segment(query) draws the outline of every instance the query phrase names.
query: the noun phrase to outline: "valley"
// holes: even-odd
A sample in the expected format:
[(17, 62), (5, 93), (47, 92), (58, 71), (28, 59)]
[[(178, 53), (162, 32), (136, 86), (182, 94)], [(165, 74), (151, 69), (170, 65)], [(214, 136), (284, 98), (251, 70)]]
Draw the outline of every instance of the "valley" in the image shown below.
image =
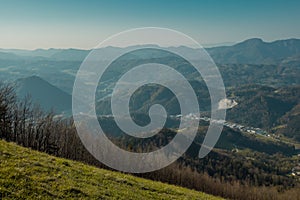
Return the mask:
[[(96, 113), (100, 124), (108, 138), (124, 150), (136, 152), (151, 152), (168, 144), (179, 130), (180, 119), (187, 121), (200, 120), (196, 136), (188, 151), (169, 167), (152, 173), (137, 175), (145, 178), (177, 185), (219, 196), (236, 199), (280, 199), (287, 195), (297, 194), (300, 182), (298, 171), (300, 160), (299, 153), (300, 143), (299, 110), (300, 100), (299, 63), (300, 47), (299, 40), (294, 39), (269, 42), (265, 42), (259, 39), (250, 39), (232, 46), (208, 48), (207, 50), (218, 66), (226, 88), (226, 99), (221, 99), (216, 107), (220, 109), (226, 109), (226, 120), (211, 121), (211, 98), (204, 80), (193, 69), (191, 64), (171, 54), (155, 50), (155, 46), (148, 46), (147, 51), (138, 51), (125, 55), (111, 64), (110, 68), (99, 81), (96, 93)], [(90, 50), (65, 49), (33, 50), (10, 50), (0, 49), (0, 75), (2, 100), (0, 104), (7, 114), (2, 116), (0, 136), (5, 140), (56, 156), (79, 161), (102, 168), (108, 168), (95, 159), (85, 148), (78, 137), (72, 117), (72, 89), (77, 71)], [(139, 125), (144, 126), (150, 123), (149, 110), (153, 104), (160, 104), (166, 109), (168, 116), (164, 127), (154, 136), (146, 139), (134, 138), (124, 133), (117, 125), (111, 111), (111, 93), (119, 78), (133, 67), (150, 61), (169, 65), (183, 74), (194, 90), (198, 100), (202, 117), (198, 118), (193, 113), (181, 115), (179, 102), (172, 91), (160, 85), (150, 84), (137, 89), (130, 98), (129, 108), (132, 120)], [(203, 159), (198, 159), (198, 153), (204, 139), (210, 121), (223, 125), (223, 131), (214, 149)], [(77, 188), (66, 194), (54, 192), (49, 188), (48, 194), (65, 197), (71, 195), (88, 196), (89, 191), (79, 192)], [(121, 52), (127, 50), (114, 46), (96, 50), (108, 56), (113, 52)], [(187, 52), (192, 56), (199, 50), (186, 47), (167, 47)], [(6, 189), (0, 192), (6, 196), (19, 194)], [(119, 91), (120, 98), (128, 98), (126, 91)], [(175, 84), (182, 84), (176, 80), (169, 80)], [(13, 89), (7, 89), (6, 85), (11, 85)], [(254, 198), (254, 191), (260, 191)], [(11, 102), (8, 107), (5, 102)], [(89, 121), (87, 113), (86, 123)], [(7, 125), (7, 118), (11, 120)], [(199, 177), (198, 181), (192, 177)], [(240, 193), (235, 191), (245, 191)]]

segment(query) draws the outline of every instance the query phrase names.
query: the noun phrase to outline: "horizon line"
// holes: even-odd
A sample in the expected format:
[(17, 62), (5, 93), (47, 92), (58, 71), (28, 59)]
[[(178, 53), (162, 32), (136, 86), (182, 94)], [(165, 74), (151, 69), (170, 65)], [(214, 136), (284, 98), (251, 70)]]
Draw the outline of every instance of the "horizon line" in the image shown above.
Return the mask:
[[(237, 44), (242, 43), (246, 41), (254, 39), (258, 39), (265, 43), (271, 43), (279, 41), (294, 40), (300, 40), (300, 38), (296, 38), (292, 37), (290, 38), (286, 38), (268, 41), (258, 37), (250, 37), (252, 38), (245, 39), (241, 41), (235, 42), (229, 42), (213, 43), (209, 43), (199, 44), (204, 48), (211, 48), (220, 47), (233, 46)], [(42, 50), (46, 51), (51, 50), (77, 50), (90, 51), (98, 48), (90, 48), (70, 47), (61, 47), (37, 48), (30, 49), (22, 48), (4, 48), (0, 47), (0, 50), (7, 50), (14, 51), (12, 50), (29, 51), (33, 51)], [(171, 46), (161, 46), (157, 44), (141, 44), (140, 46), (157, 46), (167, 48), (189, 47), (185, 45), (175, 46), (169, 45)], [(124, 48), (133, 47), (131, 46), (122, 47), (118, 46), (113, 46), (109, 45), (111, 46), (106, 46), (98, 49), (109, 48), (120, 48), (120, 49)], [(135, 46), (139, 46), (140, 45), (133, 45)], [(193, 48), (196, 49), (200, 49), (198, 48)], [(190, 47), (188, 48), (192, 48), (194, 47)]]

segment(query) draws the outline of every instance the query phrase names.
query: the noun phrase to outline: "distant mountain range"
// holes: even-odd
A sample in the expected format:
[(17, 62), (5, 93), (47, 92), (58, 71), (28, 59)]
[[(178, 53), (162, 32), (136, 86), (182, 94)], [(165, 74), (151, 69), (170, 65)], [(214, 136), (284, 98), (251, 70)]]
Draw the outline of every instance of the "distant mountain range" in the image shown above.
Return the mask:
[(209, 53), (215, 61), (215, 62), (225, 64), (231, 63), (240, 64), (280, 64), (287, 61), (295, 59), (299, 59), (300, 51), (300, 40), (296, 39), (280, 40), (269, 43), (257, 38), (253, 38), (255, 39), (250, 39), (232, 46), (227, 46), (211, 48), (207, 49)]
[[(207, 48), (207, 50), (218, 65), (230, 97), (238, 102), (237, 106), (228, 111), (228, 119), (243, 124), (279, 132), (299, 140), (299, 110), (300, 96), (299, 92), (300, 78), (300, 39), (281, 40), (272, 42), (266, 42), (255, 38), (230, 46)], [(16, 81), (18, 97), (23, 97), (27, 94), (31, 95), (34, 102), (38, 103), (46, 110), (53, 109), (58, 112), (67, 112), (71, 110), (71, 95), (76, 73), (82, 61), (91, 50), (65, 49), (52, 49), (44, 50), (40, 49), (32, 51), (24, 50), (8, 50), (0, 49), (0, 80)], [(109, 94), (118, 78), (130, 67), (149, 61), (147, 55), (143, 53), (130, 55), (128, 63), (121, 60), (115, 62), (116, 68), (110, 70), (104, 84), (100, 84), (97, 91), (97, 106), (98, 114), (110, 114)], [(154, 103), (159, 103), (165, 106), (172, 115), (178, 113), (178, 107), (176, 99), (168, 90), (160, 88), (148, 88), (136, 92), (132, 102), (131, 109), (139, 113), (147, 113), (150, 106)], [(149, 51), (150, 57), (167, 65), (170, 64), (192, 82), (202, 107), (202, 111), (209, 110), (210, 99), (207, 90), (201, 81), (195, 79), (194, 72), (187, 64), (166, 54), (164, 55)], [(113, 47), (97, 49), (104, 58), (114, 52), (122, 52), (129, 49)], [(197, 57), (197, 50), (182, 46), (166, 48), (171, 50), (176, 49)], [(260, 87), (254, 86), (254, 84), (260, 85)], [(152, 45), (148, 47), (156, 47)]]
[[(300, 61), (300, 39), (295, 39), (279, 40), (272, 42), (265, 42), (261, 39), (257, 38), (253, 38), (231, 46), (225, 46), (206, 48), (206, 49), (216, 63), (225, 64), (279, 64), (296, 60)], [(0, 53), (7, 53), (4, 55), (0, 55), (0, 59), (6, 58), (13, 59), (34, 59), (32, 58), (59, 61), (83, 61), (91, 50), (69, 49), (50, 49), (46, 50), (40, 49), (29, 51), (31, 50), (4, 49), (0, 49)], [(129, 49), (133, 47), (124, 48), (114, 47), (106, 47), (97, 50), (103, 55), (108, 55), (112, 52), (120, 51), (121, 52)], [(183, 46), (178, 47), (168, 47), (166, 50), (175, 48), (180, 51), (189, 52), (197, 51), (197, 49), (190, 48)], [(155, 45), (147, 45), (144, 47), (155, 47)]]

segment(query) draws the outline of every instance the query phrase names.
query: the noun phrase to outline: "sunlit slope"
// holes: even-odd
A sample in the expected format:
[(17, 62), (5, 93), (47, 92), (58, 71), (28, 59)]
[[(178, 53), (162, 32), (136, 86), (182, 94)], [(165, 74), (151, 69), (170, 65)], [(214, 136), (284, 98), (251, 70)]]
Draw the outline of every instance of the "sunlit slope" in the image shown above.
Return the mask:
[(76, 198), (85, 199), (221, 199), (219, 198), (199, 192), (158, 182), (151, 181), (120, 173), (101, 169), (81, 163), (59, 158), (18, 146), (14, 143), (10, 143), (0, 140), (0, 199), (55, 199)]

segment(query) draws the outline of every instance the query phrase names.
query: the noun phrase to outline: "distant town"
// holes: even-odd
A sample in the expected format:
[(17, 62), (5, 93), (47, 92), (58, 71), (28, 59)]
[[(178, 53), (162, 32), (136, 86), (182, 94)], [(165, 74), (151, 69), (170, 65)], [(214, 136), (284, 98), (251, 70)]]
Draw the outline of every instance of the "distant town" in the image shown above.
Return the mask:
[(239, 124), (222, 120), (212, 120), (211, 118), (207, 117), (199, 117), (195, 114), (191, 113), (189, 114), (184, 116), (182, 115), (172, 115), (169, 117), (174, 118), (183, 118), (183, 120), (202, 120), (208, 122), (212, 121), (212, 122), (220, 124), (223, 124), (223, 126), (228, 127), (232, 129), (235, 129), (240, 131), (254, 134), (258, 134), (263, 135), (269, 137), (271, 137), (271, 135), (267, 133), (268, 132), (259, 128), (254, 127), (246, 126)]

